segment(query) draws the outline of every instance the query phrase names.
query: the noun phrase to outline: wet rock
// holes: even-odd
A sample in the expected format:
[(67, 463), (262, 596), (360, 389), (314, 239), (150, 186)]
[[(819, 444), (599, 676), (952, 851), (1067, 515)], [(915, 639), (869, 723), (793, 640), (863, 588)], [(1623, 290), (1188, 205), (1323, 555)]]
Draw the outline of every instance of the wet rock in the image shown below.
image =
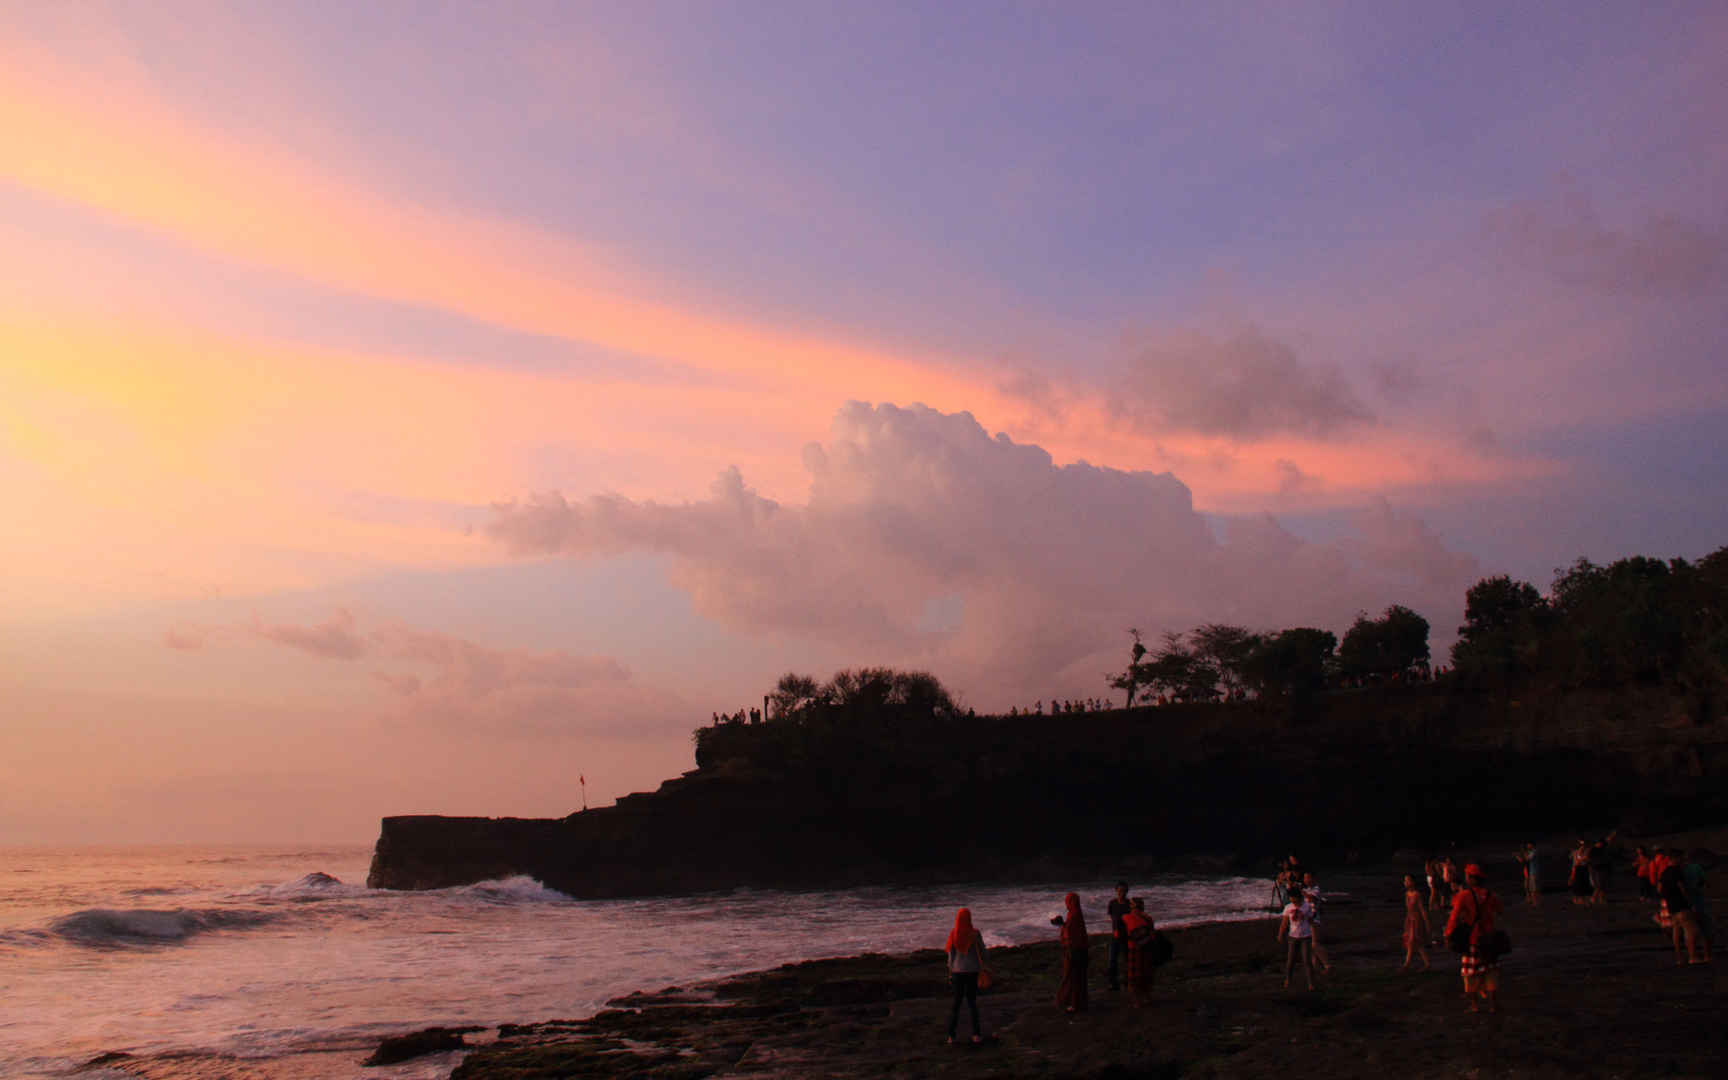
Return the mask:
[(486, 1030), (480, 1027), (466, 1027), (454, 1028), (434, 1027), (403, 1035), (384, 1038), (372, 1055), (361, 1063), (365, 1068), (394, 1064), (427, 1054), (467, 1048), (464, 1034)]

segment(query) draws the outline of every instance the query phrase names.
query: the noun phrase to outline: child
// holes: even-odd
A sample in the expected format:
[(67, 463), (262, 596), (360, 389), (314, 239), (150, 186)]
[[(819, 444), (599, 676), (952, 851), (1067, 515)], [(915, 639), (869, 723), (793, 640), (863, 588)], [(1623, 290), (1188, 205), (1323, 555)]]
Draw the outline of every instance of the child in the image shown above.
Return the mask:
[(1312, 923), (1314, 909), (1306, 900), (1300, 885), (1292, 888), (1290, 901), (1284, 909), (1275, 941), (1283, 941), (1288, 933), (1289, 940), (1283, 985), (1283, 989), (1289, 989), (1291, 971), (1298, 957), (1301, 957), (1308, 989), (1314, 990), (1314, 960), (1312, 950)]

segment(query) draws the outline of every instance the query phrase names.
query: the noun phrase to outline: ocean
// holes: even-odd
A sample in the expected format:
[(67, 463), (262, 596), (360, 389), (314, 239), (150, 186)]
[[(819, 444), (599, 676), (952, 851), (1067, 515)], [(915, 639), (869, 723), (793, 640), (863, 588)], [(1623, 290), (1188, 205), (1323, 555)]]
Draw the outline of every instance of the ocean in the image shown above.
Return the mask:
[[(940, 947), (957, 906), (967, 905), (991, 946), (1049, 940), (1067, 888), (1081, 893), (1092, 927), (1103, 925), (1112, 882), (1024, 885), (980, 884), (801, 892), (746, 889), (676, 898), (576, 902), (524, 876), (422, 893), (365, 888), (370, 846), (312, 847), (0, 848), (0, 1077), (64, 1077), (106, 1054), (130, 1055), (78, 1073), (85, 1080), (232, 1078), (267, 1080), (443, 1078), (460, 1058), (452, 1053), (365, 1071), (358, 1065), (382, 1037), (434, 1025), (485, 1025), (587, 1016), (616, 996), (813, 958)], [(1271, 888), (1263, 879), (1172, 875), (1134, 884), (1161, 926), (1263, 917)]]

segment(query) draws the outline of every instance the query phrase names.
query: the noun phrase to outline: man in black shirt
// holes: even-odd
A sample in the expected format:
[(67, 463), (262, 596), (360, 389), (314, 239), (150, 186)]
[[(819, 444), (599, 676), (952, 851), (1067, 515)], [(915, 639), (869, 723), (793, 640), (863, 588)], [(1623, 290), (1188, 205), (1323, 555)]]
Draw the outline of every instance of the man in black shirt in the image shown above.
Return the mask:
[(1106, 907), (1111, 924), (1111, 937), (1109, 943), (1107, 971), (1108, 984), (1111, 991), (1119, 991), (1119, 960), (1128, 947), (1123, 917), (1133, 909), (1127, 895), (1129, 887), (1126, 881), (1118, 881), (1115, 887), (1115, 896)]

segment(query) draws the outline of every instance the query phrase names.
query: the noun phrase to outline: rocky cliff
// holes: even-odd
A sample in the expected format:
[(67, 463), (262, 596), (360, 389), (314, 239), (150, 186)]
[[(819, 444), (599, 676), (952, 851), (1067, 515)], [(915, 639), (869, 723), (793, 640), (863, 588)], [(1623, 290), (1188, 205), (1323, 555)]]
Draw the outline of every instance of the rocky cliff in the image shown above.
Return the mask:
[(524, 873), (575, 897), (596, 897), (689, 892), (742, 886), (814, 887), (870, 882), (1055, 874), (1096, 859), (1101, 869), (1125, 858), (1224, 852), (1242, 858), (1293, 849), (1312, 854), (1461, 841), (1483, 832), (1551, 831), (1630, 822), (1652, 828), (1728, 820), (1728, 724), (1710, 698), (1659, 687), (1542, 695), (1472, 694), (1424, 685), (1328, 694), (1300, 709), (1252, 704), (1177, 706), (1051, 717), (983, 717), (942, 722), (899, 715), (840, 715), (802, 724), (727, 725), (700, 732), (696, 770), (611, 806), (557, 820), (397, 817), (384, 819), (368, 882), (375, 887), (423, 890)]

